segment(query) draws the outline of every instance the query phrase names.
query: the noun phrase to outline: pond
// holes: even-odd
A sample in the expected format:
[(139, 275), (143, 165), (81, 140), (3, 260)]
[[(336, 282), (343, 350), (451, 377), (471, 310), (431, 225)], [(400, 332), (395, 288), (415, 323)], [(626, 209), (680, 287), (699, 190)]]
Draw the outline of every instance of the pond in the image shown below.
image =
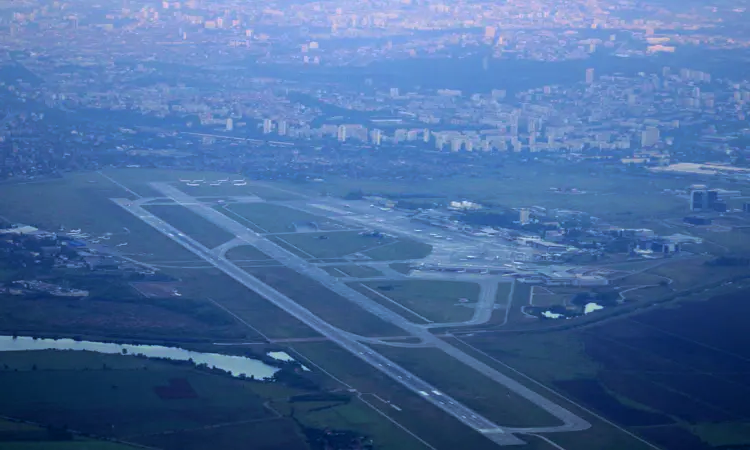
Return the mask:
[(204, 353), (191, 351), (175, 347), (168, 347), (153, 345), (139, 345), (121, 344), (87, 341), (79, 341), (71, 339), (35, 339), (31, 337), (24, 337), (0, 336), (0, 352), (7, 351), (49, 350), (53, 349), (62, 350), (90, 351), (108, 354), (118, 354), (141, 355), (151, 358), (162, 358), (180, 361), (187, 361), (191, 360), (197, 365), (202, 364), (229, 372), (232, 375), (237, 377), (243, 374), (248, 377), (252, 376), (256, 379), (270, 379), (279, 369), (252, 358), (211, 353)]
[[(287, 353), (282, 351), (276, 351), (272, 352), (268, 352), (266, 355), (276, 360), (287, 362), (295, 362), (297, 361)], [(310, 369), (303, 365), (300, 365), (303, 371), (310, 371)]]

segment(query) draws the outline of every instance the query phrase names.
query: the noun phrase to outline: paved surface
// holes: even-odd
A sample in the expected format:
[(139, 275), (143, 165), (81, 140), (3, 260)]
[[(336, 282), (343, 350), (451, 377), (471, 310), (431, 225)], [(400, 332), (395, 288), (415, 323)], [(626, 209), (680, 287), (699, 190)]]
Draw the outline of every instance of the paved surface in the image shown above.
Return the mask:
[[(412, 323), (401, 316), (354, 290), (322, 269), (291, 253), (221, 213), (198, 202), (192, 197), (166, 183), (152, 183), (153, 187), (175, 201), (236, 236), (235, 240), (255, 246), (284, 265), (317, 281), (329, 289), (350, 300), (369, 312), (405, 330), (406, 334), (419, 338), (422, 346), (427, 345), (437, 348), (545, 410), (560, 420), (562, 425), (517, 429), (512, 432), (555, 432), (583, 430), (590, 427), (589, 423), (564, 408), (433, 335), (424, 326)], [(249, 274), (222, 256), (221, 252), (211, 251), (142, 208), (132, 200), (115, 199), (118, 204), (217, 268), (278, 306), (372, 366), (469, 426), (501, 445), (522, 444), (522, 440), (510, 434), (511, 429), (502, 427), (476, 413), (376, 352), (362, 342), (368, 341), (332, 326), (295, 302)], [(492, 289), (486, 289), (472, 321), (480, 323), (491, 315), (496, 292)]]

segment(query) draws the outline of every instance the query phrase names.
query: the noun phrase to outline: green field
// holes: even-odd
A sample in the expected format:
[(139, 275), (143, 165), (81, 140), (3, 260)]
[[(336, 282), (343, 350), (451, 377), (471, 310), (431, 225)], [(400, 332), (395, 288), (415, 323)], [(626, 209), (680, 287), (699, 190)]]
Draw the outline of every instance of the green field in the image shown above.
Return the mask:
[[(128, 356), (104, 355), (88, 352), (58, 351), (27, 351), (0, 353), (0, 411), (4, 415), (60, 427), (66, 427), (100, 436), (128, 438), (171, 430), (195, 428), (212, 424), (243, 420), (258, 420), (275, 416), (263, 406), (262, 398), (252, 389), (253, 384), (228, 377), (199, 372), (187, 365), (180, 366)], [(173, 380), (184, 380), (191, 388), (169, 390)]]
[[(324, 191), (332, 195), (343, 196), (352, 191), (361, 190), (367, 194), (394, 195), (422, 193), (433, 202), (447, 202), (458, 199), (466, 199), (488, 205), (500, 205), (510, 208), (537, 205), (545, 207), (584, 211), (609, 220), (620, 226), (640, 226), (641, 220), (656, 217), (666, 217), (687, 213), (687, 201), (677, 196), (663, 193), (663, 189), (684, 189), (691, 184), (690, 180), (668, 177), (658, 177), (614, 172), (582, 165), (569, 165), (562, 171), (552, 165), (507, 163), (497, 174), (481, 178), (456, 176), (451, 178), (437, 178), (433, 180), (421, 180), (417, 183), (393, 180), (383, 181), (327, 177), (325, 182), (305, 186), (287, 185), (291, 189)], [(586, 193), (571, 194), (553, 193), (550, 188), (569, 189), (575, 188)], [(719, 180), (712, 182), (712, 186), (730, 188), (728, 183)]]
[(62, 225), (67, 229), (80, 229), (94, 238), (105, 233), (112, 233), (111, 239), (100, 242), (113, 247), (118, 244), (127, 242), (129, 246), (118, 248), (123, 252), (140, 260), (151, 260), (168, 258), (174, 260), (198, 260), (196, 256), (112, 202), (109, 198), (125, 198), (133, 196), (96, 172), (68, 174), (64, 179), (57, 179), (30, 184), (6, 185), (1, 188), (0, 203), (0, 214), (11, 221), (35, 225), (44, 230), (57, 231)]
[(248, 422), (227, 425), (217, 428), (199, 428), (172, 434), (157, 434), (140, 438), (139, 443), (164, 450), (204, 450), (210, 448), (225, 450), (269, 449), (298, 450), (307, 450), (311, 448), (306, 444), (304, 435), (293, 420), (286, 418), (264, 420), (260, 422)]
[(372, 267), (364, 265), (353, 265), (327, 266), (321, 267), (326, 270), (330, 274), (336, 277), (345, 277), (366, 278), (383, 276), (383, 273)]
[(255, 182), (248, 182), (248, 184), (243, 186), (236, 186), (231, 183), (223, 183), (218, 186), (211, 186), (209, 182), (228, 178), (233, 179), (239, 179), (239, 177), (225, 174), (214, 177), (210, 174), (204, 177), (203, 173), (195, 172), (193, 176), (199, 175), (197, 179), (205, 178), (206, 182), (196, 186), (189, 186), (179, 181), (172, 184), (182, 191), (194, 197), (222, 197), (245, 196), (256, 196), (268, 201), (275, 201), (298, 200), (303, 197), (299, 194), (286, 190), (281, 187), (275, 188), (272, 185)]
[(392, 263), (388, 265), (392, 269), (403, 274), (408, 275), (411, 271), (411, 264), (409, 263)]
[(235, 238), (235, 236), (185, 207), (180, 205), (145, 205), (143, 208), (156, 216), (160, 218), (206, 247), (210, 249), (218, 246)]
[(250, 245), (244, 245), (240, 246), (234, 247), (227, 251), (226, 258), (232, 261), (272, 261), (271, 257), (261, 251), (255, 247)]
[(32, 424), (0, 419), (0, 448), (12, 450), (38, 449), (67, 450), (124, 450), (136, 448), (129, 445), (112, 442), (99, 441), (63, 432), (59, 430), (49, 429)]
[[(554, 389), (553, 379), (584, 378), (596, 373), (598, 367), (586, 358), (581, 358), (582, 347), (578, 341), (570, 338), (564, 333), (546, 333), (532, 334), (503, 334), (501, 338), (496, 337), (466, 338), (462, 340), (446, 337), (447, 341), (526, 386), (544, 395), (574, 413), (584, 418), (591, 423), (592, 427), (585, 431), (547, 434), (546, 436), (558, 445), (566, 449), (587, 450), (656, 450), (653, 446), (647, 444), (618, 427), (593, 415), (578, 404), (570, 402), (567, 398), (559, 395)], [(500, 359), (493, 359), (491, 354), (495, 354)], [(543, 386), (537, 383), (543, 381)]]
[[(495, 308), (489, 322), (482, 327), (492, 328), (498, 326), (513, 326), (517, 324), (527, 324), (532, 321), (521, 313), (521, 307), (528, 304), (531, 286), (510, 280), (513, 282), (502, 282), (498, 284), (495, 300)], [(514, 283), (513, 294), (510, 306), (510, 310), (507, 309), (508, 301), (508, 296)], [(539, 322), (535, 318), (534, 323)]]
[(292, 248), (299, 256), (324, 259), (346, 257), (361, 252), (365, 254), (369, 250), (384, 246), (401, 244), (397, 239), (388, 237), (378, 238), (359, 235), (358, 231), (342, 231), (340, 232), (287, 234), (280, 236), (271, 236), (270, 239), (275, 242), (280, 242)]
[(459, 299), (465, 299), (470, 303), (477, 303), (480, 287), (477, 283), (433, 280), (400, 280), (398, 281), (375, 281), (349, 284), (353, 287), (374, 300), (399, 313), (404, 311), (382, 297), (384, 296), (425, 318), (433, 322), (459, 322), (471, 319), (474, 309), (461, 303)]
[[(362, 400), (343, 392), (330, 392), (337, 382), (315, 369), (303, 377), (291, 375), (272, 383), (244, 380), (199, 370), (187, 364), (178, 364), (122, 355), (106, 355), (82, 351), (26, 351), (0, 353), (0, 414), (28, 420), (61, 429), (68, 428), (98, 436), (170, 450), (197, 450), (205, 448), (311, 450), (319, 448), (336, 448), (326, 430), (342, 432), (372, 441), (377, 450), (402, 450), (422, 448), (418, 441), (388, 420)], [(0, 420), (0, 448), (37, 449), (118, 450), (132, 447), (126, 445), (78, 439), (68, 442), (48, 442), (46, 429)], [(28, 442), (15, 442), (9, 438), (19, 436)]]
[(295, 224), (316, 224), (319, 229), (346, 229), (344, 225), (327, 218), (284, 206), (268, 203), (235, 203), (217, 209), (221, 212), (237, 220), (238, 216), (244, 218), (245, 224), (253, 224), (257, 231), (267, 233), (295, 232)]
[(255, 267), (244, 269), (249, 273), (257, 277), (262, 281), (285, 295), (331, 324), (347, 331), (366, 336), (396, 336), (405, 334), (403, 330), (366, 311), (356, 304), (330, 290), (314, 280), (285, 267)]
[[(182, 278), (181, 292), (186, 296), (202, 299), (209, 299), (230, 311), (244, 323), (250, 325), (253, 329), (267, 337), (279, 339), (284, 338), (302, 338), (319, 336), (320, 335), (309, 327), (256, 293), (217, 269), (182, 271)], [(281, 268), (272, 268), (276, 270)]]
[(286, 234), (282, 235), (270, 236), (269, 239), (303, 257), (310, 258), (328, 259), (346, 257), (363, 257), (375, 260), (417, 259), (426, 257), (431, 251), (432, 246), (406, 238), (383, 237), (379, 238), (360, 235), (358, 231), (342, 231), (340, 232)]

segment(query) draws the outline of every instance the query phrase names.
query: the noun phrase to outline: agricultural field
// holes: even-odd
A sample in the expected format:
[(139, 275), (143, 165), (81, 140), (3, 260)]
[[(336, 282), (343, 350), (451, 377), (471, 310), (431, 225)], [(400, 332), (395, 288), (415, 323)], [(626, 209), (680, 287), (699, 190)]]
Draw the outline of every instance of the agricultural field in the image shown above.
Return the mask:
[(431, 280), (386, 280), (358, 283), (350, 283), (351, 286), (379, 303), (401, 314), (403, 309), (393, 305), (394, 302), (430, 322), (459, 322), (471, 319), (474, 309), (468, 305), (476, 303), (478, 299), (480, 287), (475, 283), (453, 281)]
[[(315, 369), (305, 378), (290, 371), (273, 382), (244, 380), (197, 369), (187, 364), (179, 364), (123, 355), (105, 355), (84, 351), (20, 351), (0, 353), (0, 414), (36, 422), (54, 431), (68, 428), (97, 436), (169, 450), (200, 449), (208, 445), (224, 449), (263, 449), (308, 450), (333, 447), (338, 442), (350, 442), (354, 439), (373, 443), (375, 449), (402, 450), (421, 448), (419, 442), (363, 401), (346, 393), (329, 391), (337, 382)], [(46, 442), (49, 431), (29, 425), (0, 420), (0, 448), (37, 448), (91, 450), (125, 450), (129, 445), (78, 439), (65, 442)], [(32, 438), (39, 442), (15, 443), (10, 439), (21, 434), (24, 439)]]
[(180, 366), (128, 356), (102, 355), (90, 352), (57, 351), (0, 352), (0, 411), (4, 415), (58, 427), (65, 427), (103, 437), (114, 437), (132, 441), (141, 436), (172, 430), (196, 428), (219, 423), (247, 420), (259, 420), (276, 417), (264, 407), (262, 399), (252, 389), (252, 384), (227, 377), (197, 371), (188, 366)]
[(130, 445), (81, 437), (61, 428), (48, 428), (28, 423), (0, 419), (0, 448), (10, 450), (42, 450), (46, 449), (57, 450), (131, 450), (137, 447)]
[(688, 300), (663, 305), (635, 314), (579, 329), (518, 335), (503, 335), (502, 339), (479, 335), (463, 340), (490, 355), (501, 357), (503, 361), (629, 430), (667, 450), (704, 450), (749, 446), (750, 442), (746, 419), (750, 413), (750, 406), (744, 400), (750, 393), (750, 342), (745, 331), (745, 318), (750, 312), (747, 301), (748, 290), (732, 289), (730, 284), (722, 293), (708, 300)]

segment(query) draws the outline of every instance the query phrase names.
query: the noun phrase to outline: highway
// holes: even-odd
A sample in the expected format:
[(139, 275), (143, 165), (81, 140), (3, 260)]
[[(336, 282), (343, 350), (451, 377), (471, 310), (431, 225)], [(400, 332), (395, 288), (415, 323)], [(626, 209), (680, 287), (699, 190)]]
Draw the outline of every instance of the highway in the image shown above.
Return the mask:
[[(151, 183), (154, 188), (173, 200), (233, 234), (238, 239), (256, 247), (284, 265), (313, 279), (371, 313), (398, 326), (430, 346), (437, 348), (550, 413), (560, 421), (560, 425), (523, 429), (528, 432), (558, 432), (583, 430), (590, 427), (589, 423), (571, 412), (430, 333), (424, 326), (413, 323), (348, 286), (322, 269), (311, 264), (302, 258), (282, 248), (227, 216), (202, 203), (167, 183)], [(375, 352), (369, 347), (358, 341), (356, 336), (333, 327), (296, 303), (245, 272), (234, 264), (199, 244), (133, 203), (125, 200), (117, 200), (118, 204), (144, 220), (213, 265), (318, 331), (376, 368), (458, 419), (501, 445), (517, 444), (523, 442), (489, 420), (480, 416), (455, 400), (449, 398), (424, 382)], [(484, 308), (475, 318), (491, 313), (490, 309)]]
[(214, 254), (207, 248), (159, 218), (127, 199), (113, 199), (113, 201), (163, 234), (206, 261), (232, 278), (260, 295), (370, 365), (472, 428), (500, 445), (516, 445), (525, 443), (520, 439), (505, 431), (491, 421), (481, 416), (449, 396), (442, 393), (435, 387), (417, 377), (398, 365), (374, 351), (368, 346), (354, 339), (351, 334), (332, 326), (295, 302), (238, 267), (228, 260)]

